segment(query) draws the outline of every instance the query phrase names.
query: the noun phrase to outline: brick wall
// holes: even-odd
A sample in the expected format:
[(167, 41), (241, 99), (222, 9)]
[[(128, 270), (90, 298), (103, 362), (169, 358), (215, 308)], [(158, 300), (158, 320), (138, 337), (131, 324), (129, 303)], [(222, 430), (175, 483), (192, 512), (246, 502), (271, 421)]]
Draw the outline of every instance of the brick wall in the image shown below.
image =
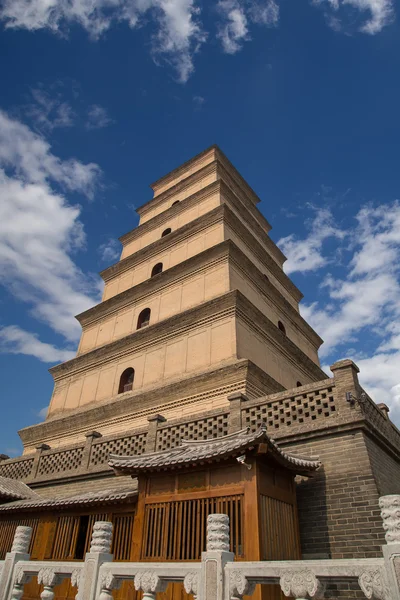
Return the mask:
[(400, 462), (397, 461), (382, 448), (376, 444), (373, 440), (366, 436), (366, 443), (374, 476), (376, 482), (379, 495), (380, 496), (391, 494), (400, 494)]
[(351, 433), (333, 434), (316, 439), (294, 444), (286, 444), (285, 449), (307, 456), (318, 456), (324, 465), (314, 478), (298, 480), (298, 502), (303, 558), (321, 557), (329, 558), (353, 558), (374, 557), (380, 555), (381, 546), (384, 542), (384, 536), (378, 503), (380, 494), (376, 482), (370, 459), (372, 440), (367, 440), (363, 431), (359, 430)]

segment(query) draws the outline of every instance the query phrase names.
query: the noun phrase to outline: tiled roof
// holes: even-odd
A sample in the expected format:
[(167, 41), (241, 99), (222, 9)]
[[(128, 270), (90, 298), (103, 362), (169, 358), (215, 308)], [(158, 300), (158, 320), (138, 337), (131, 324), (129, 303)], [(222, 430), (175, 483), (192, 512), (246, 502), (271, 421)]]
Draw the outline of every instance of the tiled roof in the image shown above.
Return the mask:
[(238, 457), (246, 451), (251, 449), (260, 444), (267, 444), (269, 452), (277, 462), (299, 474), (304, 474), (318, 469), (321, 464), (318, 460), (303, 459), (284, 452), (267, 434), (266, 430), (263, 426), (253, 433), (246, 429), (218, 438), (197, 441), (189, 440), (182, 440), (181, 445), (168, 451), (163, 451), (143, 454), (139, 456), (121, 456), (110, 454), (109, 465), (117, 471), (121, 473), (137, 475), (143, 472), (157, 471), (223, 460), (232, 457)]
[(39, 510), (41, 509), (69, 507), (75, 505), (83, 506), (94, 505), (105, 502), (121, 502), (137, 496), (137, 487), (133, 481), (129, 488), (117, 489), (112, 488), (94, 492), (87, 492), (83, 494), (68, 497), (56, 498), (44, 498), (35, 494), (35, 497), (28, 500), (22, 500), (15, 502), (11, 502), (7, 504), (0, 505), (0, 512), (33, 509)]
[(22, 482), (12, 479), (0, 476), (0, 502), (7, 502), (13, 500), (20, 500), (34, 498), (40, 498), (40, 496), (33, 491), (27, 485)]

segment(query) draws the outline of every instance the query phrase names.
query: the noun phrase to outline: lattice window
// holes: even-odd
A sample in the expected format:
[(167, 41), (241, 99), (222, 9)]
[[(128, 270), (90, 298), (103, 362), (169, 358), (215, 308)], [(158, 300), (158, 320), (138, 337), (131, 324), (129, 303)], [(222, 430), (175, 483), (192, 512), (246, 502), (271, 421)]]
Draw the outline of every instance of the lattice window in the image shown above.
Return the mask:
[(108, 463), (109, 454), (112, 453), (123, 455), (141, 455), (145, 450), (146, 438), (147, 434), (145, 431), (144, 433), (108, 441), (104, 442), (100, 442), (93, 444), (91, 453), (90, 464), (92, 466)]
[(0, 475), (6, 477), (13, 479), (23, 479), (27, 477), (30, 473), (33, 465), (33, 457), (32, 459), (22, 460), (8, 463), (4, 464), (0, 464)]
[(278, 429), (283, 427), (299, 425), (323, 418), (329, 417), (337, 412), (332, 388), (327, 388), (319, 391), (314, 391), (297, 395), (277, 401), (266, 402), (262, 404), (244, 409), (242, 413), (244, 417), (244, 425), (255, 431), (263, 421), (266, 423), (268, 429)]
[(209, 514), (218, 513), (228, 514), (230, 522), (230, 538), (231, 550), (237, 557), (243, 555), (243, 495), (233, 495), (229, 496), (157, 503), (146, 505), (145, 514), (144, 535), (142, 547), (142, 558), (156, 560), (200, 560), (201, 552), (206, 550), (206, 540), (207, 518)]
[(176, 447), (180, 445), (182, 439), (186, 439), (201, 440), (221, 437), (228, 434), (228, 414), (222, 414), (174, 426), (161, 428), (157, 431), (156, 450), (159, 451)]
[(77, 470), (81, 464), (83, 452), (83, 447), (79, 447), (72, 449), (59, 452), (40, 456), (38, 471), (38, 475), (47, 475), (65, 471)]

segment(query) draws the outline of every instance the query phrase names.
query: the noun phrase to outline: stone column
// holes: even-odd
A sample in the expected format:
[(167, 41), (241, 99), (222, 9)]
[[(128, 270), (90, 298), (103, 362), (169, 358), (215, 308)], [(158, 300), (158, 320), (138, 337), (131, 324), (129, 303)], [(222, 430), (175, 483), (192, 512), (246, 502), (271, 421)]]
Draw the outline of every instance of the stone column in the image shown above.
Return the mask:
[(86, 472), (90, 465), (91, 452), (93, 443), (95, 439), (102, 437), (102, 434), (97, 431), (92, 431), (85, 434), (86, 442), (83, 451), (81, 463), (80, 468), (81, 471)]
[(229, 551), (229, 517), (224, 514), (210, 514), (207, 520), (207, 550), (202, 553), (202, 564), (200, 580), (200, 592), (199, 597), (205, 600), (223, 600), (225, 597), (225, 585), (226, 585), (224, 572), (226, 563), (234, 560), (234, 554)]
[[(382, 547), (385, 563), (386, 578), (375, 575), (370, 585), (384, 589), (385, 584), (389, 586), (392, 598), (400, 598), (400, 495), (388, 495), (380, 498), (379, 501), (385, 534), (386, 545)], [(372, 591), (376, 594), (372, 586)]]
[(158, 414), (148, 417), (149, 426), (146, 440), (146, 448), (145, 452), (147, 453), (151, 452), (155, 452), (156, 448), (156, 443), (158, 424), (166, 421), (166, 418), (159, 414)]
[(30, 557), (28, 553), (33, 528), (25, 526), (17, 526), (11, 551), (7, 553), (5, 559), (0, 577), (0, 600), (7, 600), (10, 596), (10, 591), (12, 590), (11, 598), (18, 599), (22, 597), (23, 593), (24, 584), (29, 580), (22, 571), (20, 574), (14, 572), (15, 567), (19, 561), (27, 561)]
[(98, 521), (94, 524), (90, 549), (85, 558), (84, 567), (79, 579), (78, 597), (84, 600), (96, 600), (96, 591), (99, 575), (100, 565), (105, 562), (110, 562), (114, 559), (111, 551), (112, 531), (113, 527), (111, 522), (103, 521)]
[(248, 401), (248, 397), (243, 393), (238, 391), (231, 394), (227, 398), (230, 404), (230, 408), (228, 428), (228, 433), (233, 433), (242, 429), (242, 404), (247, 401)]

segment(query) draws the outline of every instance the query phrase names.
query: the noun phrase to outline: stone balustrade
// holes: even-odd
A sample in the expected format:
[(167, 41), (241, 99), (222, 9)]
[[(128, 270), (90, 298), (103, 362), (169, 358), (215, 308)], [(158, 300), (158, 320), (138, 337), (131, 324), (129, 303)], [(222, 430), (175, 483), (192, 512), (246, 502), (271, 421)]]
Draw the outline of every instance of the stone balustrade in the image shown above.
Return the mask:
[(90, 550), (82, 562), (36, 561), (29, 560), (28, 550), (31, 533), (30, 527), (17, 527), (12, 550), (0, 564), (0, 600), (19, 600), (23, 596), (25, 584), (35, 575), (42, 585), (41, 600), (54, 600), (56, 587), (64, 579), (69, 579), (78, 589), (76, 600), (112, 600), (114, 590), (118, 589), (123, 581), (130, 580), (134, 582), (135, 589), (142, 592), (144, 600), (155, 600), (157, 593), (164, 591), (169, 582), (182, 582), (187, 593), (193, 595), (195, 600), (240, 600), (245, 596), (251, 596), (257, 584), (271, 585), (279, 584), (284, 595), (299, 600), (315, 599), (330, 596), (327, 590), (330, 583), (356, 582), (365, 598), (379, 600), (400, 600), (400, 495), (383, 496), (380, 501), (387, 543), (383, 548), (383, 557), (368, 559), (352, 559), (234, 562), (234, 556), (229, 550), (229, 517), (222, 514), (208, 516), (207, 526), (207, 548), (198, 562), (133, 563), (129, 562), (114, 562), (111, 554), (112, 524), (104, 521), (95, 523)]

